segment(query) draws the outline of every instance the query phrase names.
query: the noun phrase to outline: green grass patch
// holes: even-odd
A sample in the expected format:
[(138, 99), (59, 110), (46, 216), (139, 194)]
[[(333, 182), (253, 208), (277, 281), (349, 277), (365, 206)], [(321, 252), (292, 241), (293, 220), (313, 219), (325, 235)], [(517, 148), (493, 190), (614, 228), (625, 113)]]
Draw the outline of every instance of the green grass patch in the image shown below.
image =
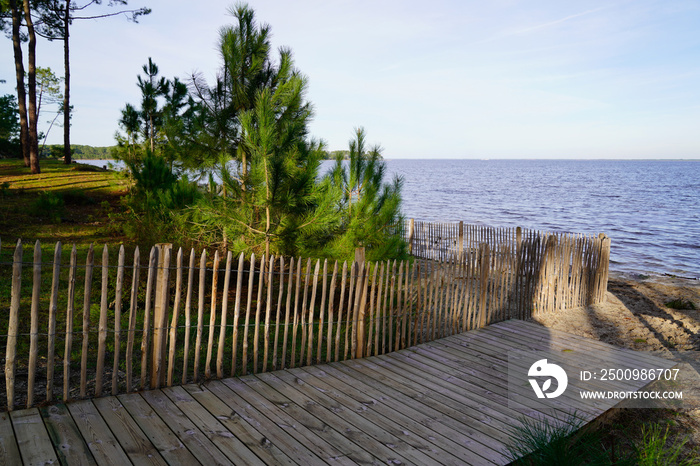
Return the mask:
[(689, 300), (681, 298), (679, 298), (666, 302), (665, 305), (668, 308), (678, 310), (696, 310), (697, 308), (693, 302)]
[(21, 160), (4, 159), (0, 161), (0, 237), (4, 251), (12, 247), (20, 237), (24, 242), (43, 241), (83, 244), (97, 243), (118, 244), (124, 240), (119, 224), (110, 220), (110, 214), (123, 210), (121, 199), (128, 191), (128, 183), (121, 173), (80, 164), (67, 165), (55, 160), (41, 160), (41, 174), (33, 175)]

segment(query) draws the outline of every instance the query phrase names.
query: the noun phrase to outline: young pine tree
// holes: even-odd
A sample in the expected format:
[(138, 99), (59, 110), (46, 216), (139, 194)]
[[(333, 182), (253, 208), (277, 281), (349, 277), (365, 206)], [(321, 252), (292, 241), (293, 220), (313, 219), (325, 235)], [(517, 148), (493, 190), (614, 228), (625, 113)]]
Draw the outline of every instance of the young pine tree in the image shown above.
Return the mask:
[(400, 233), (403, 223), (403, 217), (400, 210), (402, 179), (396, 176), (391, 183), (383, 183), (387, 167), (381, 156), (381, 149), (378, 145), (366, 150), (364, 128), (359, 128), (349, 144), (349, 163), (344, 163), (342, 155), (337, 155), (335, 166), (327, 177), (332, 187), (341, 192), (338, 208), (341, 218), (338, 232), (325, 248), (323, 255), (351, 260), (354, 255), (355, 248), (365, 247), (367, 260), (379, 260), (391, 258), (401, 258), (407, 256), (407, 246)]

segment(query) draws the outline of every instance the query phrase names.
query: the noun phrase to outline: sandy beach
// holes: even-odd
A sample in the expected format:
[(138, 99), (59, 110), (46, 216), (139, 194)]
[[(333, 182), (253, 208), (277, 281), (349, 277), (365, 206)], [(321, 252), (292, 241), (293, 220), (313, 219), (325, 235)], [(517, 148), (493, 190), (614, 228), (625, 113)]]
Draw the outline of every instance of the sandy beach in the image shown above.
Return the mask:
[[(575, 308), (552, 314), (538, 316), (531, 320), (544, 326), (638, 351), (651, 351), (660, 356), (689, 364), (696, 372), (690, 371), (695, 378), (688, 389), (699, 391), (700, 369), (700, 281), (660, 275), (614, 274), (610, 276), (605, 302), (585, 308)], [(676, 411), (651, 409), (620, 413), (617, 421), (624, 419), (628, 422), (646, 422), (660, 419), (673, 427), (674, 434), (686, 436), (688, 440), (685, 450), (689, 452), (700, 447), (700, 410), (695, 404)], [(666, 304), (675, 300), (686, 303), (685, 309), (672, 309)]]

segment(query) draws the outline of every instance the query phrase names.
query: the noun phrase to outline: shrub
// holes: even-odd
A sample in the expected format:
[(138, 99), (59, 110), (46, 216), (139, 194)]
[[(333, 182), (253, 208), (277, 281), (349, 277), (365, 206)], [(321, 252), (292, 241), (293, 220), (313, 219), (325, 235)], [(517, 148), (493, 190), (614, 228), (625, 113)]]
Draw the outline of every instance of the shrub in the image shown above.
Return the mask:
[(65, 203), (62, 195), (50, 191), (46, 192), (39, 193), (39, 195), (32, 205), (32, 210), (34, 215), (45, 218), (48, 218), (51, 223), (61, 223), (61, 218), (65, 213)]
[(697, 308), (692, 301), (683, 298), (679, 298), (666, 302), (665, 305), (668, 308), (678, 310), (694, 310)]

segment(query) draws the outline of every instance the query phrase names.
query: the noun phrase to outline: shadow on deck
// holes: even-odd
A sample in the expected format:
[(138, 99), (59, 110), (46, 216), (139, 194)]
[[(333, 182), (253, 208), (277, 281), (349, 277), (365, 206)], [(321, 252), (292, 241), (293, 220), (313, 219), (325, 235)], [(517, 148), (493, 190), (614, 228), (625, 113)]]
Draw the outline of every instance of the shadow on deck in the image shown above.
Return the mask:
[[(581, 400), (573, 389), (554, 400), (538, 400), (527, 381), (527, 372), (533, 361), (508, 359), (514, 350), (546, 351), (565, 355), (567, 368), (577, 372), (577, 358), (591, 358), (596, 351), (604, 351), (616, 360), (631, 360), (661, 368), (672, 368), (675, 363), (520, 321), (511, 320), (381, 356), (273, 372), (110, 397), (105, 397), (0, 414), (0, 459), (6, 464), (44, 464), (49, 462), (69, 464), (357, 464), (502, 464), (508, 461), (503, 453), (511, 428), (519, 424), (521, 417), (559, 419), (574, 411), (588, 423), (615, 406), (615, 400)], [(600, 389), (599, 382), (571, 379), (568, 386), (578, 389)], [(508, 385), (509, 368), (524, 373), (520, 386)], [(620, 388), (638, 391), (648, 382), (630, 381)]]

